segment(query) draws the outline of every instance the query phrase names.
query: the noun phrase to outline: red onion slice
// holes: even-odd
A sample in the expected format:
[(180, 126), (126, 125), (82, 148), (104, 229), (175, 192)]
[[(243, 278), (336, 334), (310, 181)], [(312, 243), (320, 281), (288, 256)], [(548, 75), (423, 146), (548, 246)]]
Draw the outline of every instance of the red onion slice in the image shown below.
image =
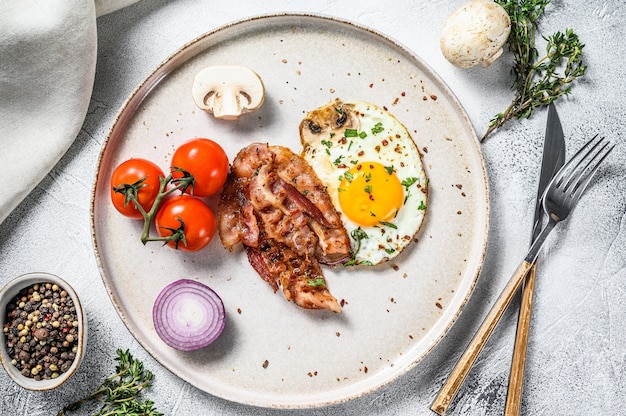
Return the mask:
[(225, 310), (222, 300), (211, 288), (197, 281), (186, 279), (181, 279), (166, 286), (158, 295), (153, 308), (153, 319), (156, 332), (165, 343), (173, 348), (183, 351), (190, 351), (202, 348), (212, 343), (219, 337), (225, 325)]

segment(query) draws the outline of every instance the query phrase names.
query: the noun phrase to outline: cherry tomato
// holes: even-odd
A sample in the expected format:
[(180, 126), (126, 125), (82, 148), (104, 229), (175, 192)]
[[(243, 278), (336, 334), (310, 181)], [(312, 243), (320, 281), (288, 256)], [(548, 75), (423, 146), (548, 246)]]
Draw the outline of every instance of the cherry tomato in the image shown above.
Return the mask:
[[(225, 182), (229, 171), (229, 163), (228, 158), (224, 150), (218, 143), (206, 138), (195, 138), (183, 144), (176, 149), (172, 158), (171, 167), (175, 167), (183, 169), (190, 173), (195, 179), (195, 183), (193, 189), (193, 195), (201, 197), (210, 196), (217, 193), (221, 189)], [(182, 172), (173, 172), (173, 177), (178, 178), (182, 176)]]
[(159, 192), (160, 182), (160, 177), (164, 177), (163, 171), (154, 163), (148, 160), (139, 158), (134, 158), (126, 161), (119, 165), (114, 171), (111, 177), (111, 198), (114, 206), (122, 215), (135, 219), (144, 219), (141, 213), (136, 207), (133, 201), (128, 200), (125, 193), (116, 191), (118, 189), (126, 188), (130, 192), (136, 192), (137, 201), (146, 212), (150, 210), (156, 197)]
[(163, 202), (157, 211), (155, 218), (155, 223), (157, 231), (160, 237), (167, 237), (172, 235), (174, 231), (182, 228), (186, 240), (186, 244), (181, 240), (168, 242), (168, 246), (185, 251), (196, 251), (205, 247), (212, 239), (214, 235), (216, 227), (216, 221), (213, 212), (209, 206), (201, 200), (195, 197), (184, 194), (175, 196)]

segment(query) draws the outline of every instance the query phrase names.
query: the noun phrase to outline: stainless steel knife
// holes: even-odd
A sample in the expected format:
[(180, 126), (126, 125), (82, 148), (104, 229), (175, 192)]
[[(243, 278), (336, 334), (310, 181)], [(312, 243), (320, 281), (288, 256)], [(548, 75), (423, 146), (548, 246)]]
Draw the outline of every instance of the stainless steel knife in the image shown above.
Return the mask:
[[(524, 283), (517, 328), (516, 337), (508, 389), (505, 411), (505, 416), (518, 416), (520, 412), (524, 373), (528, 340), (528, 335), (531, 317), (537, 263), (535, 261)], [(565, 159), (565, 144), (563, 130), (554, 104), (549, 104), (541, 170), (537, 194), (531, 244), (535, 239), (541, 230), (543, 222), (542, 197), (548, 183), (563, 164)]]

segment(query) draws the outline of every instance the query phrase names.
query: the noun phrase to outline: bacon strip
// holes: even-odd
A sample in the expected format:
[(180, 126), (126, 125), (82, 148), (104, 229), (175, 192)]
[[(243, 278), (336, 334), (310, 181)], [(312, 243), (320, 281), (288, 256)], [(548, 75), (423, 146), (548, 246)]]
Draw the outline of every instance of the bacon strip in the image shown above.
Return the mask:
[(287, 300), (292, 300), (301, 307), (315, 309), (327, 309), (339, 313), (341, 309), (335, 298), (329, 293), (319, 262), (335, 264), (348, 260), (350, 253), (349, 237), (321, 182), (311, 167), (303, 159), (286, 148), (260, 143), (254, 143), (241, 150), (233, 161), (232, 169), (218, 207), (218, 228), (223, 245), (230, 250), (241, 241), (245, 245), (249, 263), (276, 292), (280, 286)]
[(218, 208), (218, 231), (223, 245), (228, 249), (232, 251), (233, 247), (240, 242), (247, 246), (254, 247), (258, 246), (259, 230), (258, 224), (251, 205), (245, 196), (244, 191), (241, 185), (231, 172), (227, 179)]

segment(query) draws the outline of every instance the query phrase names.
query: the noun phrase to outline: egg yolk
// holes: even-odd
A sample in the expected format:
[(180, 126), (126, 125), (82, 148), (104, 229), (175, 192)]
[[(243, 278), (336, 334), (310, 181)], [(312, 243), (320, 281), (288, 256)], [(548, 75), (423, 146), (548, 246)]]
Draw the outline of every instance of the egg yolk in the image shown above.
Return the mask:
[(343, 175), (338, 194), (342, 212), (353, 222), (361, 226), (373, 226), (378, 224), (382, 221), (391, 221), (403, 204), (404, 195), (403, 188), (400, 181), (394, 172), (392, 167), (386, 167), (376, 162), (362, 162), (353, 167)]

